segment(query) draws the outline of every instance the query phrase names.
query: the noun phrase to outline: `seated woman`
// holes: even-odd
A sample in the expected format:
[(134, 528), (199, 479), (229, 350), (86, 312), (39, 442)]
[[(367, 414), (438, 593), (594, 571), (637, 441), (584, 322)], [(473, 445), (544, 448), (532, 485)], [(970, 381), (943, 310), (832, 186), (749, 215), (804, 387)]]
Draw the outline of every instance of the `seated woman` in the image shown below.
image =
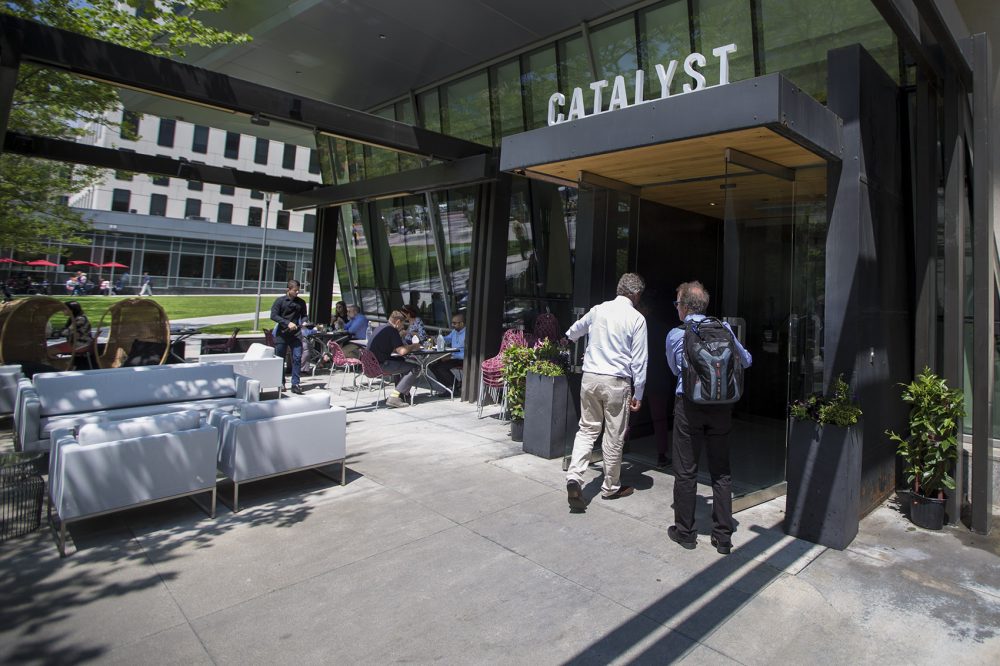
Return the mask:
[(347, 308), (344, 301), (336, 301), (335, 308), (330, 323), (333, 330), (341, 330), (345, 329), (349, 319)]
[(422, 321), (416, 308), (410, 305), (405, 305), (401, 310), (406, 317), (407, 323), (407, 327), (400, 337), (408, 342), (412, 342), (412, 336), (417, 335), (421, 343), (427, 339), (427, 334)]
[(92, 344), (93, 338), (90, 321), (84, 313), (78, 301), (70, 301), (66, 303), (73, 316), (67, 320), (66, 324), (59, 332), (59, 336), (67, 338), (65, 342), (51, 348), (55, 353), (74, 354), (87, 350)]

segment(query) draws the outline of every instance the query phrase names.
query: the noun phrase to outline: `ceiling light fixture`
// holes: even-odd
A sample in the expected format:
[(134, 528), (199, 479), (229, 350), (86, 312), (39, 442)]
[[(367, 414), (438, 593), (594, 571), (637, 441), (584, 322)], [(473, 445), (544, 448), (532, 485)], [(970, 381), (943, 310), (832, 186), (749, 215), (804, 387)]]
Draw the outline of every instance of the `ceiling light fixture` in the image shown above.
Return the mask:
[(378, 37), (380, 40), (384, 40), (388, 37), (384, 34), (379, 34)]

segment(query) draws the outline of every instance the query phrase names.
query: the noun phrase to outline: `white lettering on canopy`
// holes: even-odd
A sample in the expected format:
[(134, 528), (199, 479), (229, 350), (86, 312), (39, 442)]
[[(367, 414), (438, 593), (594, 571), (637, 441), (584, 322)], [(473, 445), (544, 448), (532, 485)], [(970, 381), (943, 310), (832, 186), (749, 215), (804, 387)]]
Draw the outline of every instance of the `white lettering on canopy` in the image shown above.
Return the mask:
[[(564, 122), (612, 111), (647, 102), (644, 96), (644, 70), (635, 71), (633, 102), (629, 103), (625, 77), (621, 75), (615, 77), (613, 81), (607, 111), (603, 109), (603, 89), (609, 86), (608, 80), (601, 80), (590, 83), (589, 87), (593, 92), (593, 105), (589, 114), (585, 107), (582, 87), (573, 88), (567, 115), (559, 111), (566, 103), (566, 96), (560, 92), (553, 93), (549, 98), (547, 120), (550, 126)], [(707, 87), (707, 81), (701, 70), (707, 66), (707, 59), (703, 54), (695, 52), (684, 58), (681, 65), (686, 76), (693, 80), (693, 84), (685, 82), (682, 87), (683, 94), (698, 91)], [(655, 69), (660, 86), (660, 100), (671, 96), (670, 89), (679, 66), (677, 60), (671, 60), (665, 68), (662, 64), (656, 64)], [(719, 61), (719, 86), (729, 84), (729, 56), (737, 51), (737, 44), (733, 43), (712, 49), (712, 55)]]

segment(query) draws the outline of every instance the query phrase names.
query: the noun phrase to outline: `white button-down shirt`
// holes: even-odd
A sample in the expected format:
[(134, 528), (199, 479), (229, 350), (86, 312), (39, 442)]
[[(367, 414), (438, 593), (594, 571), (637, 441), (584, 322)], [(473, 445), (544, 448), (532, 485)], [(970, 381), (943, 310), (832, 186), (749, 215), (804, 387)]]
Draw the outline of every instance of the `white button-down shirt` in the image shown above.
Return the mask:
[(634, 399), (642, 400), (646, 378), (648, 354), (647, 345), (647, 329), (644, 317), (634, 307), (630, 299), (624, 296), (618, 296), (613, 300), (604, 302), (593, 307), (587, 314), (572, 325), (565, 335), (574, 342), (584, 335), (590, 334), (584, 358), (583, 372), (632, 379)]

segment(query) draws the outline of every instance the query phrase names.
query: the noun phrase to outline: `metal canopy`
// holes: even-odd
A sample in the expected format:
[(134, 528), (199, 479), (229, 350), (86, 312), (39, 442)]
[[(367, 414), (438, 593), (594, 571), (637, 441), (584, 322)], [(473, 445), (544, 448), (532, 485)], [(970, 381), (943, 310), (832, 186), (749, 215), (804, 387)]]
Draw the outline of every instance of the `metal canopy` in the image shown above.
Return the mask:
[(19, 54), (22, 62), (30, 62), (119, 86), (269, 121), (279, 121), (356, 141), (402, 152), (448, 160), (458, 159), (488, 152), (490, 148), (482, 145), (326, 102), (296, 95), (277, 89), (115, 45), (71, 32), (0, 14), (0, 53)]
[(779, 75), (775, 74), (592, 116), (503, 138), (500, 170), (569, 183), (601, 177), (635, 189), (643, 198), (716, 217), (722, 216), (720, 179), (746, 177), (741, 183), (742, 190), (750, 191), (754, 185), (751, 170), (731, 160), (727, 167), (725, 154), (744, 153), (782, 168), (802, 170), (796, 186), (798, 197), (821, 196), (827, 191), (824, 170), (817, 167), (841, 160), (843, 147), (841, 119)]

